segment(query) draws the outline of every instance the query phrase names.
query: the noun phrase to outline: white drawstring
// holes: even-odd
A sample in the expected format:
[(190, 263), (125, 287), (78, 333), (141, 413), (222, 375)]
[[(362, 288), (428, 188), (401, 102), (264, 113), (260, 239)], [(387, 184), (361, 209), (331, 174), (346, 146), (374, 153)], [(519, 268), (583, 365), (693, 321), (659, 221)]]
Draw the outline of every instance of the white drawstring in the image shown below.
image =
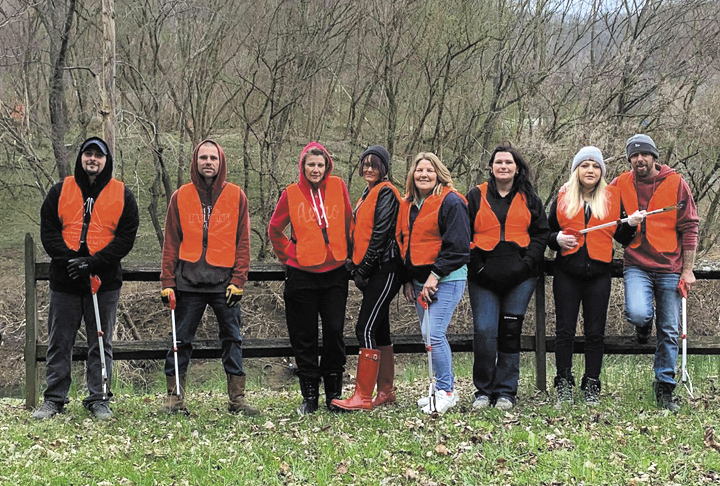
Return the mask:
[(318, 197), (320, 201), (320, 207), (322, 211), (322, 215), (318, 209), (317, 204), (313, 195), (312, 188), (311, 190), (311, 198), (313, 205), (313, 209), (315, 213), (318, 225), (322, 227), (322, 220), (325, 224), (325, 229), (329, 226), (320, 190), (317, 191)]

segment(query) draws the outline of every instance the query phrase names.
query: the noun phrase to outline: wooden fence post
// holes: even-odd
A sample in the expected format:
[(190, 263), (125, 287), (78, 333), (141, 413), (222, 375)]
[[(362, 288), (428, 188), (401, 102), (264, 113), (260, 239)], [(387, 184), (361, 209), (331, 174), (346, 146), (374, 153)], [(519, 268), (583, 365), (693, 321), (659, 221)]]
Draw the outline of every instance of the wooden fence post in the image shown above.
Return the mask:
[(25, 315), (26, 323), (25, 329), (26, 335), (24, 355), (26, 370), (25, 395), (26, 401), (25, 405), (27, 409), (33, 409), (37, 407), (38, 403), (38, 399), (37, 358), (37, 304), (35, 270), (35, 248), (33, 238), (28, 232), (25, 237), (25, 267), (26, 311)]
[(545, 286), (545, 264), (542, 260), (539, 265), (539, 276), (537, 282), (535, 296), (535, 346), (536, 368), (536, 389), (543, 391), (547, 391), (546, 386), (546, 376), (547, 372), (546, 357), (547, 352), (546, 347), (546, 308), (545, 301), (546, 297)]

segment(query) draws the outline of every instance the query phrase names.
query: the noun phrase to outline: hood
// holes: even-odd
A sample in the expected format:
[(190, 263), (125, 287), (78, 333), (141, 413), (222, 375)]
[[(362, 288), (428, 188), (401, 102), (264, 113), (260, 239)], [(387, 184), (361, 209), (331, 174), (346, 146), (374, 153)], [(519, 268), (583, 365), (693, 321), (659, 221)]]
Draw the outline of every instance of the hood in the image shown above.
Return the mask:
[[(224, 185), (226, 180), (227, 171), (225, 155), (221, 146), (215, 141), (211, 139), (205, 139), (195, 146), (192, 157), (190, 172), (191, 180), (198, 191), (204, 193), (210, 191), (214, 193), (219, 192)], [(217, 175), (214, 179), (212, 186), (208, 186), (205, 182), (204, 176), (199, 172), (198, 154), (200, 147), (207, 143), (211, 143), (217, 147), (219, 154), (219, 160), (220, 162)]]
[(334, 165), (330, 155), (323, 145), (317, 142), (309, 142), (304, 148), (301, 153), (299, 161), (299, 185), (309, 191), (312, 187), (306, 177), (305, 178), (303, 159), (307, 152), (313, 149), (318, 149), (324, 152), (327, 156), (329, 163), (320, 186), (324, 186), (325, 182), (332, 172)]
[(360, 157), (360, 164), (366, 156), (370, 155), (374, 155), (378, 157), (383, 165), (385, 170), (385, 178), (389, 178), (390, 168), (390, 163), (391, 157), (388, 151), (383, 146), (379, 145), (373, 145), (368, 148), (364, 151)]
[(106, 162), (103, 171), (96, 177), (95, 182), (92, 188), (92, 192), (96, 194), (112, 179), (114, 167), (113, 156), (106, 142), (101, 137), (90, 137), (81, 144), (77, 154), (74, 172), (75, 181), (81, 189), (83, 193), (86, 197), (90, 195), (90, 184), (87, 174), (83, 168), (81, 157), (83, 148), (95, 141), (98, 145), (102, 144), (107, 149)]

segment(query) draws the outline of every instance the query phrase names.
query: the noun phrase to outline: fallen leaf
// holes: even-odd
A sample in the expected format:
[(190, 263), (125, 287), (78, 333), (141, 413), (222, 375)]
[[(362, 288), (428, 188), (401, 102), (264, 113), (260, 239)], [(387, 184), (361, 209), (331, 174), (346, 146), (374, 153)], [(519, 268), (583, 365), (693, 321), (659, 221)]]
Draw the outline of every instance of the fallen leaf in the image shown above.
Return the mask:
[(715, 440), (714, 433), (714, 428), (710, 426), (705, 429), (703, 442), (706, 447), (713, 449), (720, 452), (720, 444)]
[(411, 481), (410, 480), (414, 481), (418, 479), (418, 472), (411, 469), (406, 469), (404, 476), (405, 480)]

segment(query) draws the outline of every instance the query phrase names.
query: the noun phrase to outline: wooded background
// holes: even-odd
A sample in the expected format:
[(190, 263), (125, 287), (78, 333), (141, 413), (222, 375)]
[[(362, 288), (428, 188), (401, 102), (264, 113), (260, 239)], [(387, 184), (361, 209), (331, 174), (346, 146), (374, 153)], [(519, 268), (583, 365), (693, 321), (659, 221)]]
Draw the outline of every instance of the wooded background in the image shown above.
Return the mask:
[[(629, 167), (624, 157), (624, 141), (635, 132), (651, 134), (660, 149), (661, 161), (679, 170), (688, 181), (701, 211), (701, 255), (718, 242), (720, 143), (720, 5), (718, 1), (546, 0), (265, 0), (243, 1), (219, 0), (104, 0), (114, 8), (116, 55), (114, 66), (104, 65), (103, 6), (100, 0), (0, 0), (0, 201), (31, 201), (16, 208), (36, 223), (40, 201), (52, 183), (71, 172), (79, 142), (92, 135), (102, 135), (103, 120), (115, 115), (116, 175), (130, 185), (139, 200), (143, 218), (153, 224), (148, 236), (161, 243), (165, 208), (171, 192), (186, 180), (192, 146), (207, 136), (219, 139), (228, 152), (229, 180), (242, 184), (250, 196), (255, 258), (262, 261), (272, 256), (266, 237), (267, 223), (282, 189), (297, 178), (297, 161), (301, 148), (312, 139), (326, 144), (336, 161), (336, 173), (351, 184), (359, 155), (369, 144), (384, 144), (393, 156), (393, 177), (402, 188), (408, 164), (420, 150), (438, 152), (463, 192), (483, 179), (489, 153), (498, 142), (509, 140), (525, 154), (533, 169), (535, 185), (548, 205), (567, 176), (572, 155), (583, 145), (598, 145), (608, 160), (609, 179)], [(114, 111), (109, 115), (103, 88), (115, 67)]]

